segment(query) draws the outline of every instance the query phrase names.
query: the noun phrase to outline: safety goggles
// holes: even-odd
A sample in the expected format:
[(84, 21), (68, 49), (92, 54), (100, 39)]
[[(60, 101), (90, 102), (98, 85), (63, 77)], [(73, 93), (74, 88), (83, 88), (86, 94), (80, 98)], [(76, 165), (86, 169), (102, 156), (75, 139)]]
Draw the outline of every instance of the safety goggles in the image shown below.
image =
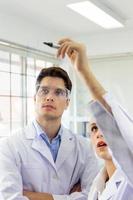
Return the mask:
[(55, 88), (51, 87), (38, 85), (36, 86), (37, 88), (37, 94), (38, 96), (43, 98), (50, 94), (51, 94), (58, 98), (69, 98), (70, 92), (67, 88), (59, 88), (53, 87)]

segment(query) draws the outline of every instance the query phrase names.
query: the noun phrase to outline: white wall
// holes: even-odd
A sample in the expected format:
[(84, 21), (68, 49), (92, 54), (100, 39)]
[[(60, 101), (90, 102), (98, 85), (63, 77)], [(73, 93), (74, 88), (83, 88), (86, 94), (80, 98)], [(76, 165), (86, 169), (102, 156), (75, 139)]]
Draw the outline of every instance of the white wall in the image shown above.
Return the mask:
[[(98, 79), (108, 91), (110, 91), (118, 100), (129, 112), (133, 117), (133, 88), (132, 90), (133, 84), (133, 55), (122, 55), (115, 57), (111, 57), (96, 59), (92, 59), (91, 62), (92, 68)], [(86, 108), (87, 103), (91, 100), (91, 95), (88, 95), (87, 89), (86, 88), (84, 84), (78, 79), (77, 83), (79, 92), (76, 94), (79, 94), (78, 97), (77, 101), (79, 102), (78, 111), (77, 109), (78, 115), (83, 115), (84, 113), (88, 114)]]
[(47, 27), (39, 25), (34, 22), (31, 22), (29, 21), (25, 18), (19, 18), (18, 16), (3, 14), (1, 12), (0, 17), (0, 39), (6, 40), (12, 42), (27, 46), (31, 47), (45, 51), (45, 48), (43, 44), (42, 43), (43, 41), (52, 40), (53, 38), (53, 33), (47, 30)]
[(133, 39), (132, 34), (133, 36), (133, 30), (119, 29), (118, 30), (112, 31), (106, 31), (106, 33), (89, 34), (85, 36), (82, 36), (78, 37), (79, 42), (80, 40), (86, 43), (88, 50), (88, 55), (108, 55), (113, 54), (124, 53), (133, 52)]

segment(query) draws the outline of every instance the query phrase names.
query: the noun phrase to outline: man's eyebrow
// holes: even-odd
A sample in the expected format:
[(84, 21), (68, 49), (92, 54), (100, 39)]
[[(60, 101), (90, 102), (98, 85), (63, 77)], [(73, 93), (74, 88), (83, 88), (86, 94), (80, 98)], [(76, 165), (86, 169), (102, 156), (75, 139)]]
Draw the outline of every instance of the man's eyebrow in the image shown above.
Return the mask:
[[(51, 88), (53, 87), (51, 87), (47, 85), (43, 86), (45, 85), (41, 85), (38, 87), (45, 88)], [(62, 90), (63, 89), (64, 90), (68, 88), (60, 87), (56, 87), (54, 88), (54, 86), (53, 89), (60, 89)]]

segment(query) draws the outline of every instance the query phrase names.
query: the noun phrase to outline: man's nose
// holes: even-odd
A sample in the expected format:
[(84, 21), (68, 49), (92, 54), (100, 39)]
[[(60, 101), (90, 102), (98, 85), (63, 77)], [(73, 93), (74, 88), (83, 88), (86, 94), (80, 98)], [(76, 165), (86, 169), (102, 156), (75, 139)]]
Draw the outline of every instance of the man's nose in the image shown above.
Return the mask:
[(54, 95), (52, 91), (51, 91), (47, 94), (46, 99), (48, 101), (54, 101)]

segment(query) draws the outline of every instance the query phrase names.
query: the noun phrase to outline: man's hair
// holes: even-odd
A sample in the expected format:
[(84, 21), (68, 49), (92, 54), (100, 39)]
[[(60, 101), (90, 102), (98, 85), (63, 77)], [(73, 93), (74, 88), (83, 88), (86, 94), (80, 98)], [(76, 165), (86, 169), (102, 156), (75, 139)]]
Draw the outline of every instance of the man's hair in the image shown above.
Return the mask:
[(72, 88), (72, 83), (69, 77), (67, 72), (61, 68), (59, 67), (51, 66), (53, 67), (44, 68), (41, 70), (36, 80), (36, 92), (38, 91), (38, 87), (37, 87), (41, 82), (44, 77), (49, 77), (47, 76), (51, 77), (55, 77), (60, 78), (64, 80), (65, 86), (70, 92)]

